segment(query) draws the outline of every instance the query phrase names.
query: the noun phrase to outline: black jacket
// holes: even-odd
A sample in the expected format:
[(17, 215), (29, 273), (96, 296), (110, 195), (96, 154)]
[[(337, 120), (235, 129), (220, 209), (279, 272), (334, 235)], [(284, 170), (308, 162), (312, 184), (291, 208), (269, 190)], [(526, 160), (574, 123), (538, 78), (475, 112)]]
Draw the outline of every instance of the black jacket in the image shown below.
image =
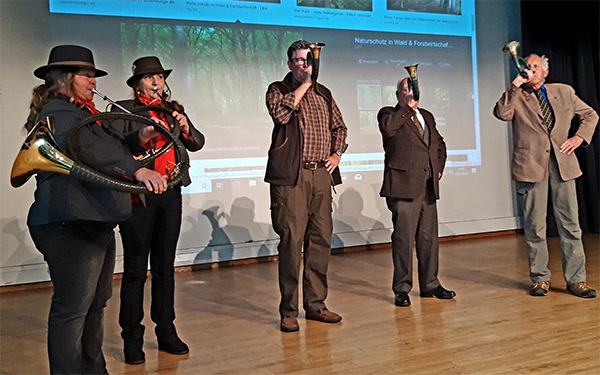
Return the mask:
[[(129, 194), (115, 191), (87, 182), (81, 181), (67, 175), (51, 172), (39, 172), (36, 176), (37, 187), (35, 193), (35, 200), (30, 209), (27, 222), (31, 226), (64, 221), (81, 220), (116, 223), (128, 218), (131, 213), (131, 202)], [(75, 142), (72, 147), (76, 157), (84, 164), (110, 177), (125, 177), (133, 181), (134, 173), (143, 165), (134, 160), (123, 138), (111, 134), (104, 128), (94, 123), (79, 130), (74, 138)], [(90, 116), (87, 111), (76, 107), (63, 96), (52, 97), (47, 105), (43, 108), (38, 117), (40, 119), (50, 115), (56, 119), (54, 137), (60, 149), (65, 151), (69, 131), (75, 124)]]

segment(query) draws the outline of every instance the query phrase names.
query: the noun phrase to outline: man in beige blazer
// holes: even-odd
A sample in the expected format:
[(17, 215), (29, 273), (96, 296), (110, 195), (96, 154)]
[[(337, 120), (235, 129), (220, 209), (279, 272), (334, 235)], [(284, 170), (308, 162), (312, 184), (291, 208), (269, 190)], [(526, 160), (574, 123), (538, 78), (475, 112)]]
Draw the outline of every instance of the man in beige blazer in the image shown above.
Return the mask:
[[(547, 198), (550, 191), (557, 226), (561, 241), (563, 273), (567, 284), (566, 291), (582, 298), (596, 298), (596, 291), (586, 284), (585, 257), (578, 218), (578, 210), (575, 181), (582, 173), (573, 151), (580, 146), (586, 147), (590, 142), (598, 121), (598, 116), (594, 110), (575, 95), (573, 88), (564, 84), (544, 84), (549, 71), (548, 60), (545, 56), (531, 55), (526, 59), (531, 69), (526, 69), (529, 78), (517, 76), (495, 106), (494, 115), (499, 119), (512, 122), (513, 132), (512, 177), (516, 182), (517, 198), (524, 215), (524, 229), (530, 267), (530, 277), (534, 285), (529, 294), (536, 296), (546, 296), (550, 289), (551, 274), (548, 268), (548, 252), (546, 238)], [(571, 121), (576, 115), (579, 122), (579, 128), (573, 137), (568, 137)]]

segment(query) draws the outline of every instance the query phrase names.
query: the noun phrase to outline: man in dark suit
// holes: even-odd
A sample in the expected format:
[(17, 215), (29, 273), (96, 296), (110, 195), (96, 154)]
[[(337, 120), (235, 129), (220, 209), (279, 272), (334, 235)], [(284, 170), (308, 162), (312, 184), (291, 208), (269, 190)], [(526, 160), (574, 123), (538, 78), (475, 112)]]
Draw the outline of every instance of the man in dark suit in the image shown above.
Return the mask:
[[(549, 292), (551, 275), (548, 267), (548, 251), (546, 237), (547, 200), (550, 192), (563, 254), (563, 272), (567, 285), (566, 291), (583, 298), (596, 298), (596, 291), (586, 284), (585, 256), (579, 223), (575, 181), (582, 173), (573, 150), (580, 146), (586, 147), (591, 140), (599, 118), (594, 110), (575, 95), (573, 88), (564, 84), (544, 84), (549, 71), (548, 59), (543, 56), (531, 55), (526, 60), (531, 69), (526, 69), (529, 78), (517, 76), (495, 105), (494, 114), (499, 119), (512, 122), (513, 134), (512, 177), (516, 184), (518, 202), (523, 210), (525, 236), (530, 267), (530, 278), (534, 284), (530, 292), (532, 296), (546, 296)], [(576, 115), (580, 121), (576, 134), (569, 138), (570, 122)]]
[(436, 127), (432, 113), (418, 107), (419, 102), (415, 101), (409, 79), (406, 78), (398, 82), (396, 94), (399, 103), (394, 107), (383, 107), (378, 114), (379, 127), (383, 137), (385, 156), (384, 178), (380, 195), (386, 198), (387, 205), (391, 212), (394, 229), (392, 236), (392, 249), (394, 269), (393, 286), (396, 306), (411, 306), (408, 294), (412, 288), (412, 253), (413, 245), (416, 241), (420, 293), (420, 297), (435, 297), (441, 299), (451, 299), (457, 294), (442, 287), (437, 277), (439, 265), (438, 258), (439, 251), (437, 211), (436, 201), (439, 197), (439, 181), (443, 171), (446, 158), (446, 146)]

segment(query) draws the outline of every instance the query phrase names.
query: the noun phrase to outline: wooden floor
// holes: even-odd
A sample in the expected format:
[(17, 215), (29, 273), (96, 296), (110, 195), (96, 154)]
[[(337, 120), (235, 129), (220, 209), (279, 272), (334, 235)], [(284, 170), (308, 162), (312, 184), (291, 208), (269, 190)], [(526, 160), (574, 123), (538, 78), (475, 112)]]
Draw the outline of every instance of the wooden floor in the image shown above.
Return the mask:
[[(142, 365), (132, 366), (124, 364), (118, 324), (119, 281), (115, 281), (114, 294), (107, 309), (104, 349), (110, 374), (576, 374), (600, 374), (600, 298), (585, 300), (566, 293), (562, 272), (558, 239), (551, 239), (550, 267), (553, 274), (551, 293), (546, 297), (532, 297), (528, 295), (530, 284), (522, 234), (496, 237), (442, 242), (440, 279), (444, 286), (457, 292), (455, 300), (420, 299), (417, 289), (411, 292), (412, 306), (405, 308), (394, 307), (391, 289), (392, 264), (389, 249), (343, 253), (332, 257), (329, 274), (330, 292), (327, 302), (329, 308), (344, 316), (340, 324), (329, 325), (300, 318), (300, 331), (295, 333), (279, 332), (277, 270), (277, 262), (263, 263), (210, 270), (178, 273), (176, 293), (177, 325), (180, 335), (190, 346), (190, 355), (174, 356), (158, 351), (152, 323), (147, 319), (145, 351), (148, 360)], [(1, 293), (0, 374), (39, 374), (48, 372), (46, 353), (46, 322), (51, 294), (50, 288)], [(584, 237), (587, 256), (588, 283), (600, 290), (600, 250), (598, 234)]]

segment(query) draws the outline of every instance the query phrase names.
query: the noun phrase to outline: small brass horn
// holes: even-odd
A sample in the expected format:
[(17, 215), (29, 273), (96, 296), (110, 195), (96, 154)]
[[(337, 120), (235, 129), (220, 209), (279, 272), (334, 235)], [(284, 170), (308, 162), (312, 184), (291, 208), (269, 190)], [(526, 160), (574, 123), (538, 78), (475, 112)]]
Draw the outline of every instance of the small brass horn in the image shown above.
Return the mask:
[(420, 93), (418, 84), (418, 80), (416, 72), (417, 72), (417, 68), (419, 64), (416, 64), (405, 67), (405, 68), (409, 74), (409, 78), (408, 87), (412, 89), (413, 93), (413, 96), (415, 101), (419, 101), (420, 97)]
[(528, 64), (522, 57), (518, 56), (518, 48), (520, 47), (520, 43), (517, 41), (512, 41), (505, 45), (502, 49), (502, 51), (508, 54), (511, 58), (518, 72), (522, 77), (527, 79), (529, 78), (524, 69), (530, 69)]
[(307, 46), (310, 50), (307, 56), (307, 64), (313, 67), (311, 77), (312, 81), (316, 81), (318, 77), (319, 73), (320, 59), (320, 50), (326, 45), (323, 43), (312, 43)]

